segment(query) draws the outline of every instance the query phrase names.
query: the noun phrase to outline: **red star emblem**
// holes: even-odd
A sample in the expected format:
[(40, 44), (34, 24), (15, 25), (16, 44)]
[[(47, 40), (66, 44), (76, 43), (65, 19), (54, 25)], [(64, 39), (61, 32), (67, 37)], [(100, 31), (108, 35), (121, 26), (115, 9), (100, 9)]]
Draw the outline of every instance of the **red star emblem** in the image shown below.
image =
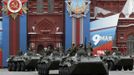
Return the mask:
[(10, 15), (15, 19), (17, 15), (21, 15), (24, 13), (22, 12), (27, 13), (26, 9), (27, 11), (27, 6), (26, 8), (25, 3), (28, 1), (26, 0), (4, 0), (3, 3), (4, 5), (2, 10), (8, 15)]

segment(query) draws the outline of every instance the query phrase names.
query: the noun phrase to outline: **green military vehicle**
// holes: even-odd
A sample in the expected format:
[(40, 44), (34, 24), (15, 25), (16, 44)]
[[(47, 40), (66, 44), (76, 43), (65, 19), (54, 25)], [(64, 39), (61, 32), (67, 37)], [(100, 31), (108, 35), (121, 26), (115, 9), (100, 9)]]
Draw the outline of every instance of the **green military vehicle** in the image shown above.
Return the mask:
[(132, 56), (125, 55), (121, 55), (121, 52), (117, 49), (119, 48), (115, 48), (114, 52), (111, 54), (106, 54), (105, 57), (104, 55), (102, 60), (106, 63), (108, 64), (108, 69), (111, 70), (117, 70), (121, 71), (123, 68), (125, 71), (128, 70), (132, 71), (133, 69), (133, 62), (134, 62), (133, 58), (130, 57)]
[(57, 49), (58, 50), (53, 50), (51, 53), (47, 54), (46, 54), (42, 57), (38, 63), (38, 74), (41, 75), (46, 75), (51, 74), (52, 69), (53, 70), (55, 70), (59, 69), (59, 65), (62, 59), (63, 53), (61, 52)]
[(38, 62), (38, 61), (41, 57), (41, 55), (33, 52), (32, 51), (28, 51), (27, 53), (19, 55), (9, 57), (7, 60), (8, 64), (8, 70), (11, 71), (33, 71), (37, 69), (37, 66), (36, 66)]
[(84, 48), (80, 48), (75, 54), (74, 56), (69, 56), (63, 59), (61, 63), (60, 64), (59, 74), (62, 75), (78, 75), (76, 74), (83, 75), (83, 74), (90, 75), (109, 75), (109, 73), (107, 67), (100, 58), (101, 57), (97, 57), (90, 55), (89, 56), (85, 49)]

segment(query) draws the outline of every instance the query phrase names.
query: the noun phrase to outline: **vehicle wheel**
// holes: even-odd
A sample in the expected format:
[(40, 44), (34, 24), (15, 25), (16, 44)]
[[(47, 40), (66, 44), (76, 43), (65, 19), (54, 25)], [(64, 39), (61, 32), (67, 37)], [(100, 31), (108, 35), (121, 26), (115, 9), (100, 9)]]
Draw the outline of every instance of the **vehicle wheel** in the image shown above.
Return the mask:
[(118, 70), (118, 66), (116, 64), (113, 69), (114, 71)]
[(39, 65), (35, 66), (35, 70), (38, 71), (38, 66)]
[(127, 66), (123, 66), (124, 71), (125, 71), (129, 68)]
[(10, 61), (8, 64), (8, 71), (12, 71), (12, 63)]
[(35, 67), (34, 67), (30, 69), (32, 70), (30, 71), (35, 71)]
[(23, 71), (25, 71), (25, 66), (24, 62), (22, 62), (20, 63), (21, 67), (20, 70)]
[(113, 62), (109, 61), (111, 62), (108, 62), (108, 70), (112, 70), (114, 66)]
[(122, 70), (122, 66), (118, 65), (117, 68), (120, 72)]
[(29, 67), (28, 66), (27, 71), (30, 71), (32, 69)]
[(65, 73), (63, 68), (60, 68), (59, 71), (59, 75), (64, 75), (64, 73)]
[(44, 66), (41, 62), (40, 67), (40, 74), (43, 75), (44, 73), (43, 66)]
[(130, 65), (128, 69), (131, 71), (133, 70), (133, 64), (131, 67)]
[(65, 71), (64, 67), (63, 67), (59, 69), (59, 75), (65, 75)]
[(12, 65), (12, 71), (16, 71), (16, 63), (13, 62)]
[(47, 71), (48, 69), (45, 63), (42, 63), (40, 68), (41, 74), (42, 75), (47, 75), (48, 74)]
[(11, 66), (11, 71), (14, 71), (14, 63), (12, 61)]
[(39, 62), (37, 66), (38, 70), (38, 74), (41, 75), (41, 64)]
[(19, 62), (17, 62), (16, 65), (16, 71), (20, 71), (20, 69), (21, 67)]
[(44, 70), (43, 75), (48, 75), (49, 74), (48, 65), (44, 63), (43, 66), (43, 72)]

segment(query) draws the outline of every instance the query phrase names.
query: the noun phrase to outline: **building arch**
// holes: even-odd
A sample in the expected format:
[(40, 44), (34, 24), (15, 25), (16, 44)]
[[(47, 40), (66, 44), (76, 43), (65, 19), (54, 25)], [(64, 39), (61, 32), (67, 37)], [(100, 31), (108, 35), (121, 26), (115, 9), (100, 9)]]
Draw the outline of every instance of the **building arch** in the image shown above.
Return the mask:
[(47, 34), (51, 32), (51, 33), (55, 31), (55, 27), (54, 23), (46, 18), (42, 18), (44, 19), (42, 20), (41, 21), (37, 23), (35, 31), (41, 34), (45, 34), (46, 33)]
[(42, 48), (43, 50), (43, 46), (45, 48), (49, 45), (51, 45), (53, 48), (57, 46), (57, 43), (60, 43), (58, 42), (63, 43), (61, 42), (63, 38), (60, 38), (63, 36), (59, 34), (56, 34), (57, 30), (56, 32), (56, 27), (57, 27), (54, 22), (50, 20), (47, 18), (43, 18), (43, 19), (36, 23), (35, 30), (35, 32), (38, 34), (31, 34), (30, 37), (30, 42), (35, 43), (35, 47), (36, 45), (35, 49), (36, 49), (38, 53)]

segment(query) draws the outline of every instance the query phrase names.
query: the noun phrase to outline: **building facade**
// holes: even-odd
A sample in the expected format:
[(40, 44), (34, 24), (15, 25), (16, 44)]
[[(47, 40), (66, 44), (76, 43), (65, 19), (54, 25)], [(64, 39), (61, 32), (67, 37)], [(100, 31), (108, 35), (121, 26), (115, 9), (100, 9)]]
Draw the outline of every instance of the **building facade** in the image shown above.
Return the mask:
[(28, 29), (28, 46), (33, 49), (40, 50), (42, 50), (42, 48), (47, 47), (49, 45), (54, 46), (52, 47), (57, 47), (64, 46), (64, 32), (65, 28), (63, 27), (65, 27), (64, 20), (64, 0), (29, 0), (28, 3), (28, 19), (27, 17), (28, 23), (27, 21), (28, 27), (27, 25)]
[[(3, 33), (7, 33), (2, 35), (3, 40), (2, 38), (3, 49), (2, 47), (3, 54), (3, 58), (4, 62), (2, 63), (6, 63), (5, 59), (7, 59), (9, 55), (15, 55), (18, 51), (21, 48), (24, 53), (29, 48), (37, 50), (37, 52), (41, 50), (50, 45), (54, 47), (62, 47), (60, 46), (67, 47), (71, 47), (72, 43), (77, 42), (75, 41), (80, 40), (79, 42), (81, 42), (81, 38), (82, 38), (82, 43), (84, 43), (85, 39), (89, 39), (88, 32), (89, 34), (89, 28), (89, 24), (90, 20), (93, 21), (97, 19), (107, 17), (114, 14), (119, 13), (120, 13), (120, 17), (119, 19), (117, 28), (115, 41), (113, 46), (116, 46), (126, 53), (130, 54), (134, 52), (134, 15), (132, 12), (129, 16), (129, 19), (126, 15), (125, 17), (123, 10), (127, 1), (128, 0), (89, 0), (91, 1), (90, 8), (90, 14), (88, 13), (85, 17), (74, 19), (75, 17), (70, 16), (70, 15), (66, 9), (66, 4), (68, 4), (64, 1), (70, 1), (68, 0), (28, 0), (27, 5), (26, 5), (28, 9), (27, 12), (29, 12), (25, 15), (18, 16), (14, 23), (14, 20), (10, 17), (11, 16), (3, 15)], [(78, 31), (79, 33), (75, 34), (75, 29), (73, 31), (74, 25), (76, 25), (80, 29)], [(1, 10), (0, 12), (0, 20), (2, 20), (2, 12)], [(1, 9), (2, 7), (2, 3), (0, 1), (0, 11)], [(82, 37), (74, 38), (77, 36), (82, 36), (80, 35), (85, 35)], [(78, 9), (77, 11), (73, 12), (72, 13), (72, 14), (77, 13)], [(84, 28), (83, 30), (81, 29), (80, 28), (80, 26)], [(82, 30), (83, 34), (79, 32), (81, 30)], [(90, 41), (86, 40), (87, 41), (86, 43)], [(85, 12), (81, 12), (82, 14)], [(76, 35), (75, 37), (74, 34)]]
[[(128, 10), (132, 10), (130, 8), (132, 7), (128, 7), (128, 8), (124, 6), (128, 6), (130, 5), (126, 5), (128, 0), (91, 0), (91, 4), (90, 11), (91, 21), (101, 18), (103, 18), (109, 16), (113, 14), (120, 13), (120, 17), (118, 23), (116, 34), (116, 37), (114, 42), (114, 46), (120, 47), (118, 48), (128, 54), (130, 54), (134, 53), (134, 29), (133, 31), (134, 25), (134, 15), (133, 13), (129, 14), (129, 16), (128, 18), (127, 16), (128, 14), (126, 13), (125, 13), (124, 9), (127, 8)], [(130, 3), (132, 3), (131, 1)]]
[[(89, 0), (91, 1), (90, 6), (90, 14), (91, 15), (87, 14), (87, 17), (83, 17), (83, 19), (78, 20), (78, 18), (75, 20), (74, 17), (70, 16), (70, 15), (66, 9), (66, 2), (64, 1), (70, 1), (68, 0), (28, 0), (27, 5), (28, 9), (27, 12), (29, 12), (25, 15), (18, 16), (14, 23), (14, 20), (9, 16), (5, 15), (4, 14), (2, 18), (2, 11), (0, 11), (0, 20), (4, 19), (3, 20), (3, 34), (2, 38), (4, 38), (2, 41), (2, 46), (4, 64), (6, 62), (5, 60), (7, 59), (9, 55), (15, 55), (20, 48), (24, 53), (29, 47), (38, 51), (50, 45), (54, 47), (59, 47), (64, 46), (71, 47), (71, 44), (75, 42), (75, 40), (73, 39), (85, 39), (90, 38), (88, 35), (79, 38), (74, 38), (73, 34), (74, 34), (73, 25), (79, 25), (78, 29), (81, 25), (87, 25), (83, 27), (86, 28), (90, 28), (88, 27), (87, 27), (90, 21), (94, 21), (94, 20), (110, 16), (115, 14), (120, 13), (120, 17), (118, 23), (115, 40), (114, 41), (114, 45), (112, 46), (116, 46), (125, 53), (128, 54), (134, 54), (134, 14), (132, 13), (125, 13), (125, 7), (127, 3), (127, 1), (132, 1), (130, 0)], [(87, 33), (89, 29), (84, 29), (84, 35), (89, 33)], [(0, 1), (0, 10), (2, 9), (2, 5), (1, 0)], [(82, 34), (78, 34), (79, 37)], [(73, 12), (73, 14), (75, 13), (77, 12)], [(76, 22), (77, 19), (78, 22)], [(83, 11), (82, 14), (84, 13)]]
[[(38, 52), (43, 49), (49, 46), (51, 46), (55, 48), (58, 47), (68, 48), (71, 47), (73, 42), (72, 41), (73, 36), (77, 36), (72, 34), (74, 30), (72, 29), (73, 25), (78, 25), (79, 29), (76, 31), (80, 32), (76, 35), (78, 36), (77, 39), (79, 42), (76, 43), (79, 44), (83, 44), (84, 42), (85, 37), (87, 42), (89, 38), (88, 32), (89, 34), (90, 15), (89, 10), (89, 1), (91, 0), (80, 0), (78, 1), (76, 6), (72, 6), (72, 4), (75, 4), (75, 0), (74, 1), (66, 0), (16, 0), (18, 4), (21, 4), (22, 1), (22, 8), (18, 9), (13, 3), (16, 1), (14, 0), (2, 0), (6, 3), (4, 4), (3, 2), (3, 7), (5, 4), (8, 9), (4, 9), (2, 15), (1, 13), (3, 21), (2, 22), (3, 27), (2, 44), (2, 52), (3, 56), (2, 60), (3, 66), (7, 66), (7, 64), (6, 59), (11, 55), (16, 55), (18, 51), (26, 52), (29, 48)], [(78, 16), (80, 15), (81, 17), (72, 17), (67, 9), (67, 2), (71, 7), (75, 7), (69, 12), (73, 12), (73, 14), (76, 14), (77, 11)], [(77, 5), (80, 9), (81, 7), (82, 11), (80, 11), (77, 9)], [(86, 18), (86, 14), (82, 14), (86, 12), (87, 12), (87, 16)], [(84, 11), (88, 8), (88, 12), (86, 11)], [(12, 7), (8, 7), (8, 5), (9, 3), (9, 6), (13, 6)], [(83, 41), (80, 43), (81, 38)], [(2, 8), (2, 4), (1, 2), (1, 6), (0, 8)], [(82, 8), (84, 7), (86, 9), (84, 10)], [(16, 16), (16, 12), (17, 14), (19, 16)], [(16, 9), (17, 11), (17, 12), (15, 11)], [(81, 25), (82, 27), (82, 28), (80, 27)], [(7, 2), (9, 1), (10, 3)], [(74, 20), (76, 21), (71, 21)], [(74, 40), (76, 39), (75, 37)], [(28, 11), (27, 9), (28, 7)], [(23, 14), (22, 12), (23, 10)]]

